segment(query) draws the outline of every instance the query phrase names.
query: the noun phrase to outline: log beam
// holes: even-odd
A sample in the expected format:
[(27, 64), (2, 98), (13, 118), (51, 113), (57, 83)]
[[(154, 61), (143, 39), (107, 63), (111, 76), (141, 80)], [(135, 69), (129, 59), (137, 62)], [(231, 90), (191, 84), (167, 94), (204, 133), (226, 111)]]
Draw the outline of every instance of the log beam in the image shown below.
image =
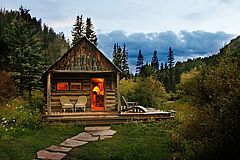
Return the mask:
[(117, 72), (116, 79), (117, 77), (117, 108), (119, 112), (120, 110), (121, 105), (120, 92), (120, 85), (119, 87), (120, 83), (120, 76)]
[(51, 73), (48, 73), (47, 80), (47, 107), (48, 115), (51, 115)]

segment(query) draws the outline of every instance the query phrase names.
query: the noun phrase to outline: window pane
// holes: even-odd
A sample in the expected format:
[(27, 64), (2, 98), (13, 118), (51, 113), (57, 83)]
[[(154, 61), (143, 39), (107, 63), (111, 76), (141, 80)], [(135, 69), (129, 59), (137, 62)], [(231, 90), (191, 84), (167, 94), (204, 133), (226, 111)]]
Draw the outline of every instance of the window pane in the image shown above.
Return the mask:
[(81, 90), (81, 83), (71, 83), (70, 86), (70, 90)]
[(57, 90), (68, 90), (69, 86), (68, 87), (68, 82), (58, 82), (57, 85)]

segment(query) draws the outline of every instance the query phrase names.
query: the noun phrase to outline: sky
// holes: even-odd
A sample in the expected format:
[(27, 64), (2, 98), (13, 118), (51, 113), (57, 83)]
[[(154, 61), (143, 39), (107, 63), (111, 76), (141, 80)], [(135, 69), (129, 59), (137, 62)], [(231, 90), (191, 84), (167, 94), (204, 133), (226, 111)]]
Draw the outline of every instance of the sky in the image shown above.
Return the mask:
[(71, 31), (77, 15), (83, 15), (83, 18), (91, 17), (94, 27), (98, 37), (98, 47), (105, 53), (107, 57), (112, 58), (112, 50), (114, 43), (118, 43), (121, 47), (125, 43), (127, 47), (129, 56), (129, 62), (133, 72), (139, 48), (141, 49), (144, 57), (145, 62), (150, 62), (154, 50), (157, 50), (158, 54), (159, 63), (165, 62), (167, 58), (168, 50), (170, 46), (174, 49), (175, 61), (182, 61), (191, 58), (208, 56), (213, 54), (218, 53), (219, 49), (240, 33), (240, 23), (238, 23), (240, 15), (240, 0), (123, 0), (119, 1), (115, 0), (57, 0), (0, 0), (0, 6), (8, 10), (17, 10), (21, 5), (30, 10), (30, 14), (38, 19), (41, 18), (42, 22), (53, 28), (55, 32), (64, 32), (65, 36), (71, 40)]

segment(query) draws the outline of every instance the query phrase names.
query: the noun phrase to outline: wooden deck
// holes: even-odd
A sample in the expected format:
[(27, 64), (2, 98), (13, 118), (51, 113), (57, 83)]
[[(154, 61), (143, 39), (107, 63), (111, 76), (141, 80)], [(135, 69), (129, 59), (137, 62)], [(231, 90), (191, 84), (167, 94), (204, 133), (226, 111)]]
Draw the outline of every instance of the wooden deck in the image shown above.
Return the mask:
[(133, 121), (137, 121), (146, 122), (150, 120), (153, 121), (159, 121), (167, 119), (173, 119), (174, 117), (169, 114), (159, 114), (135, 113), (128, 113), (108, 112), (84, 112), (76, 113), (62, 113), (56, 112), (49, 115), (42, 115), (42, 120), (48, 122), (72, 122), (84, 124), (119, 124), (128, 122)]

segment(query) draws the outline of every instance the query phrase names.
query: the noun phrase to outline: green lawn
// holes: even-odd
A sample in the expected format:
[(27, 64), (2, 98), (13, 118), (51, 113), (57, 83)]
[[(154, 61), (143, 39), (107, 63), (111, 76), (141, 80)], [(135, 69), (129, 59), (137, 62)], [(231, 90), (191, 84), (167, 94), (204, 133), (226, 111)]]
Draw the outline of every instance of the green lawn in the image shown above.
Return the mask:
[[(129, 160), (138, 159), (136, 160), (145, 159), (151, 160), (156, 159), (171, 159), (171, 141), (169, 137), (172, 132), (172, 129), (175, 125), (175, 121), (162, 121), (164, 122), (152, 123), (154, 122), (144, 123), (130, 123), (119, 125), (112, 125), (112, 129), (116, 130), (117, 132), (112, 139), (100, 140), (101, 141), (91, 142), (78, 148), (73, 149), (65, 159), (93, 159), (97, 160), (116, 159), (124, 159)], [(51, 145), (61, 143), (65, 139), (77, 134), (84, 130), (84, 126), (76, 125), (72, 124), (62, 125), (52, 125), (44, 124), (40, 129), (36, 130), (26, 129), (23, 131), (21, 130), (1, 137), (0, 146), (0, 160), (10, 160), (15, 159), (24, 160), (31, 159), (35, 158), (37, 150), (43, 149)]]
[(6, 136), (1, 137), (0, 144), (0, 160), (14, 160), (12, 159), (25, 160), (32, 159), (36, 157), (36, 152), (41, 149), (43, 149), (49, 146), (54, 144), (58, 144), (68, 137), (75, 135), (82, 131), (83, 131), (83, 126), (73, 125), (50, 125), (44, 124), (39, 130), (24, 129), (24, 131), (18, 131), (14, 133), (9, 133), (9, 136), (4, 135)]
[(132, 123), (121, 125), (115, 125), (111, 128), (117, 131), (117, 132), (112, 139), (108, 139), (89, 143), (85, 145), (78, 148), (73, 149), (66, 158), (68, 160), (74, 159), (93, 160), (91, 159), (98, 160), (108, 160), (115, 159), (132, 160), (136, 159), (137, 160), (152, 160), (167, 159), (171, 159), (171, 147), (170, 134), (174, 125), (174, 122), (162, 122), (158, 123), (147, 123), (143, 124), (141, 123), (135, 124), (137, 123)]

